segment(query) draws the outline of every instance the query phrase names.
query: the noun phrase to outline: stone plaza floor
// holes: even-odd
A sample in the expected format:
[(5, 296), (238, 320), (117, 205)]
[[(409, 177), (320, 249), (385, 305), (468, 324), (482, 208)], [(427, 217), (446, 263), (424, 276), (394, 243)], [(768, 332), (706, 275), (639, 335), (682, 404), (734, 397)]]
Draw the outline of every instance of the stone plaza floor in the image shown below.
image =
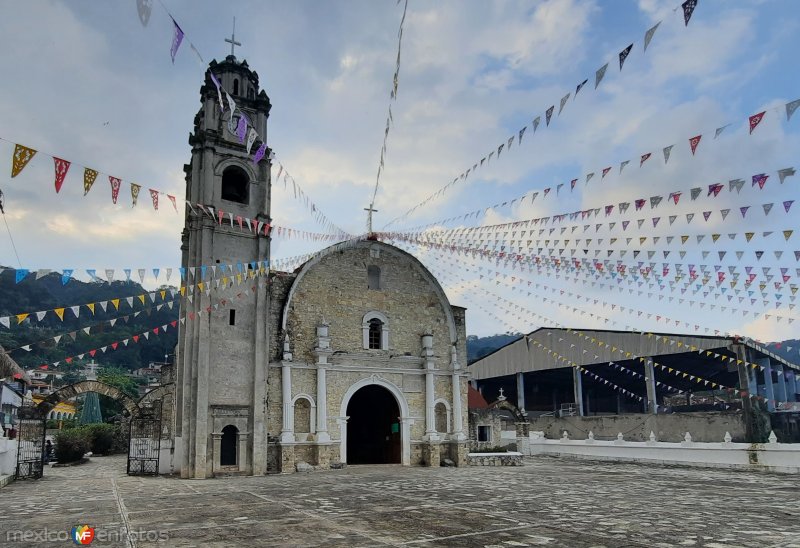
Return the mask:
[[(262, 477), (235, 477), (205, 481), (125, 476), (125, 457), (104, 457), (78, 467), (47, 468), (43, 480), (14, 482), (0, 491), (0, 546), (72, 546), (65, 534), (74, 525), (87, 524), (96, 528), (94, 546), (196, 546), (200, 547), (321, 546), (596, 547), (663, 547), (674, 546), (735, 547), (800, 547), (800, 477), (736, 471), (574, 461), (544, 457), (526, 460), (524, 467), (410, 468), (395, 466), (351, 466), (344, 470)], [(120, 534), (126, 530), (135, 533), (129, 542)], [(55, 542), (43, 542), (46, 533)]]

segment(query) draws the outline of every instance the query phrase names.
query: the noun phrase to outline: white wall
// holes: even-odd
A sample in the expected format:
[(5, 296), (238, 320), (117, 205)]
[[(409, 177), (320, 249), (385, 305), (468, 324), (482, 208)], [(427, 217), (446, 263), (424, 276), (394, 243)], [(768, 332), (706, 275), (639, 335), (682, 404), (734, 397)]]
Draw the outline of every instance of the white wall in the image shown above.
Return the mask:
[(592, 439), (574, 440), (564, 438), (556, 439), (546, 439), (541, 432), (531, 432), (528, 455), (551, 455), (584, 459), (681, 464), (710, 467), (736, 468), (752, 470), (763, 470), (787, 473), (800, 474), (800, 444), (782, 444), (775, 442), (759, 444), (720, 442), (701, 443), (688, 441), (678, 443), (650, 441), (644, 442), (630, 442), (622, 440), (602, 441)]
[(8, 438), (0, 436), (0, 476), (9, 475), (13, 476), (16, 470), (17, 448), (18, 443), (17, 440), (9, 440)]

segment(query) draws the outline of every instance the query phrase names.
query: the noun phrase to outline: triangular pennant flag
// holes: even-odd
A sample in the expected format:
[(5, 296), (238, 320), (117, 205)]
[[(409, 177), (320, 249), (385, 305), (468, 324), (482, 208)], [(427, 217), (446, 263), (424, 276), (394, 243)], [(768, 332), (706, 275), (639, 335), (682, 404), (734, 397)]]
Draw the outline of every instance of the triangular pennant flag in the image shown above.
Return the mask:
[(648, 30), (646, 32), (644, 39), (644, 50), (645, 52), (655, 33), (661, 22), (661, 20)]
[(631, 44), (619, 53), (619, 62), (620, 70), (622, 70), (623, 66), (624, 63), (631, 51), (633, 47), (633, 43), (631, 43)]
[(84, 196), (88, 194), (98, 175), (98, 171), (88, 168), (84, 168), (84, 180), (83, 184), (84, 188)]
[(121, 185), (121, 180), (118, 178), (109, 175), (109, 180), (111, 188), (112, 196), (112, 203), (116, 205)]
[(154, 209), (158, 211), (159, 190), (149, 189), (149, 193), (150, 193)]
[(778, 171), (779, 180), (782, 185), (783, 183), (786, 178), (787, 177), (796, 175), (795, 174), (795, 169), (790, 167), (791, 168), (785, 168)]
[(695, 8), (697, 4), (697, 0), (687, 0), (681, 5), (684, 13), (685, 26), (688, 26), (689, 21)]
[(170, 51), (172, 62), (174, 64), (175, 57), (177, 53), (182, 41), (184, 36), (183, 32), (175, 20), (171, 17), (174, 28), (174, 33)]
[(794, 113), (800, 106), (800, 99), (797, 99), (786, 104), (785, 107), (787, 117), (787, 121), (789, 121)]
[(665, 162), (665, 164), (667, 164), (671, 154), (671, 151), (674, 146), (675, 145), (671, 145), (669, 146), (668, 146), (663, 149), (663, 153)]
[(553, 106), (552, 106), (547, 109), (546, 113), (546, 126), (549, 126), (550, 121), (555, 107)]
[(12, 166), (11, 177), (13, 178), (17, 176), (31, 160), (37, 152), (36, 150), (16, 143), (12, 158)]
[(749, 117), (749, 133), (751, 134), (761, 121), (766, 111), (763, 111), (759, 113)]
[(141, 185), (136, 184), (134, 183), (130, 183), (131, 196), (132, 200), (132, 207), (135, 207), (137, 205), (138, 197), (141, 186)]
[(582, 82), (576, 87), (575, 96), (576, 97), (578, 93), (584, 86), (588, 81), (588, 79), (586, 79)]
[(64, 181), (64, 179), (69, 169), (71, 162), (64, 160), (59, 158), (53, 157), (54, 162), (55, 176), (55, 187), (56, 193), (59, 193)]
[[(596, 71), (595, 88), (596, 89), (604, 77), (605, 74), (608, 66), (608, 62)], [(788, 105), (787, 107), (787, 114), (788, 112)]]
[(702, 137), (702, 135), (698, 135), (689, 139), (689, 141), (692, 154), (693, 156), (695, 153), (698, 145)]

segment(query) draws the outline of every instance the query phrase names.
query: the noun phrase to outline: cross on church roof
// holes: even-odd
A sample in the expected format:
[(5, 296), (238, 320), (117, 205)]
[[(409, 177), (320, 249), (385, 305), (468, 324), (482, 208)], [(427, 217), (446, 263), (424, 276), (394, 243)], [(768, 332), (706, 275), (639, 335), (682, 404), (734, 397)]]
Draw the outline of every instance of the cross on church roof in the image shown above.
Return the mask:
[(229, 39), (226, 38), (225, 41), (226, 42), (231, 44), (231, 56), (234, 56), (234, 50), (235, 46), (239, 46), (243, 45), (241, 43), (236, 41), (235, 38), (235, 16), (233, 19), (233, 29), (231, 38)]

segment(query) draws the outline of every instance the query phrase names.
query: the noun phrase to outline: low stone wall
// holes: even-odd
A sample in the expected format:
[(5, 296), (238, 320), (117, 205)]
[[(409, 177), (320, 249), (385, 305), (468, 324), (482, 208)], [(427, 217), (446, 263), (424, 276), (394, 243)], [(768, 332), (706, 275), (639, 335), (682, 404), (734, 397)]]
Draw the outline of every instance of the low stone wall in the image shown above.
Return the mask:
[(631, 414), (579, 417), (538, 417), (530, 420), (530, 431), (543, 431), (548, 438), (559, 438), (565, 430), (571, 438), (585, 438), (591, 430), (597, 439), (613, 440), (619, 432), (624, 432), (628, 441), (647, 441), (651, 430), (655, 433), (658, 440), (666, 442), (680, 442), (688, 430), (698, 442), (716, 442), (721, 440), (727, 431), (735, 442), (745, 442), (746, 432), (741, 410), (723, 412), (701, 412), (666, 414)]
[(468, 465), (473, 466), (523, 466), (523, 455), (518, 452), (507, 452), (505, 453), (469, 453), (467, 456)]
[[(800, 474), (800, 444), (779, 444), (773, 433), (770, 442), (765, 444), (734, 443), (730, 441), (710, 442), (697, 442), (692, 440), (690, 435), (685, 434), (684, 442), (661, 442), (653, 440), (645, 442), (626, 441), (620, 433), (615, 441), (604, 441), (591, 438), (576, 440), (565, 437), (557, 439), (546, 439), (542, 432), (530, 432), (529, 455), (548, 455), (584, 459), (612, 461), (691, 465), (692, 466), (730, 468)], [(730, 440), (730, 435), (724, 439)]]

